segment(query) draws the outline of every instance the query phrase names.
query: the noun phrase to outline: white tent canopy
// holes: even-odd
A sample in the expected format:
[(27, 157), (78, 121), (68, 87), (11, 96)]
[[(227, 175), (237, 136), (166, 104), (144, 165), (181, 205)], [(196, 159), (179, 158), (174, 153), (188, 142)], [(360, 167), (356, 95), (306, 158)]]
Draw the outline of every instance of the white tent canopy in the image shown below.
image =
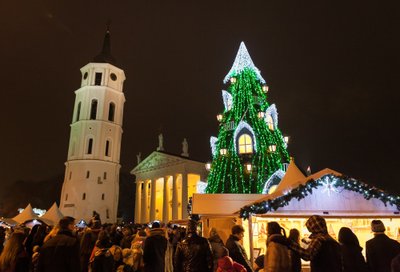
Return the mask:
[(57, 204), (55, 201), (54, 203), (48, 211), (38, 219), (41, 220), (48, 225), (56, 225), (63, 217), (63, 215), (59, 209)]
[(18, 223), (21, 224), (27, 221), (34, 220), (34, 219), (38, 219), (38, 217), (33, 211), (31, 204), (28, 204), (28, 205), (21, 213), (17, 215), (13, 218), (12, 219)]

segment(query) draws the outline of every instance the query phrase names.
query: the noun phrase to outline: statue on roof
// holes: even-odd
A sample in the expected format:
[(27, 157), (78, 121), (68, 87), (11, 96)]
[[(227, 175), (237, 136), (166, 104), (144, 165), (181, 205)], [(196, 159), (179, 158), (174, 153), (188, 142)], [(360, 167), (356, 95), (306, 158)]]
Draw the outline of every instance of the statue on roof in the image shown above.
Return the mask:
[(137, 165), (139, 165), (141, 161), (141, 152), (140, 152), (136, 155), (137, 159)]
[(163, 142), (163, 135), (161, 132), (158, 136), (159, 142), (159, 144), (157, 148), (157, 151), (164, 151)]
[(189, 157), (188, 148), (188, 143), (186, 138), (185, 137), (182, 143), (182, 152), (181, 156), (188, 157)]

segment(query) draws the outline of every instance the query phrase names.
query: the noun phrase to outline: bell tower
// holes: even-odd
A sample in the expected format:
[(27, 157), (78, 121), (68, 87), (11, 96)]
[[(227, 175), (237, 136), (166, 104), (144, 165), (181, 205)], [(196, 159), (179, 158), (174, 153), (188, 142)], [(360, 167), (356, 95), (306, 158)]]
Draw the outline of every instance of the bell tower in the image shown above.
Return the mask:
[(89, 63), (80, 69), (82, 74), (81, 85), (75, 92), (75, 102), (71, 126), (68, 156), (65, 165), (65, 175), (61, 194), (60, 207), (63, 214), (74, 217), (78, 220), (84, 219), (87, 223), (92, 216), (93, 211), (99, 212), (102, 222), (116, 222), (119, 192), (120, 153), (123, 117), (123, 109), (125, 98), (123, 91), (123, 85), (125, 78), (124, 71), (117, 67), (114, 59), (111, 54), (110, 32), (107, 28), (104, 40), (102, 51)]

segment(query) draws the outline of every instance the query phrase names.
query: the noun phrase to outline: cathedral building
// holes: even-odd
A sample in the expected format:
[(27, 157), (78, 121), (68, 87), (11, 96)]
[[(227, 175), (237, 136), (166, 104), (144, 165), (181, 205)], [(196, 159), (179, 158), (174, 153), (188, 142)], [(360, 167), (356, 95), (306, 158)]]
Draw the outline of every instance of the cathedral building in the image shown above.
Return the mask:
[(135, 223), (147, 223), (156, 220), (164, 222), (183, 220), (188, 219), (188, 213), (187, 208), (189, 199), (193, 194), (205, 189), (200, 187), (206, 183), (200, 182), (206, 180), (207, 172), (204, 163), (189, 158), (188, 145), (186, 138), (182, 144), (182, 153), (179, 155), (165, 152), (163, 145), (163, 135), (159, 134), (159, 147), (142, 161), (138, 158), (138, 164), (131, 172), (136, 178), (135, 215), (134, 219)]
[(115, 61), (111, 54), (110, 32), (106, 31), (102, 51), (89, 63), (81, 68), (82, 77), (80, 88), (75, 91), (76, 95), (71, 127), (68, 154), (65, 166), (65, 174), (60, 201), (60, 209), (64, 215), (71, 216), (79, 220), (89, 221), (94, 211), (100, 214), (101, 222), (116, 222), (118, 205), (120, 162), (120, 152), (122, 133), (123, 109), (125, 98), (123, 91), (123, 85), (125, 78), (124, 71), (116, 66)]

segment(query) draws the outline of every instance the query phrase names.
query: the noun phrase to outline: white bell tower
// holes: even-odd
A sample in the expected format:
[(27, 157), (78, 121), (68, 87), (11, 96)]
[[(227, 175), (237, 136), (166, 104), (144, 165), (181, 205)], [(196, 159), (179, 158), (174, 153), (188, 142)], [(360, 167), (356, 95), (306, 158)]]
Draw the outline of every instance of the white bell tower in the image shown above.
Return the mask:
[(80, 88), (75, 91), (76, 96), (71, 128), (67, 162), (65, 164), (65, 176), (61, 194), (60, 207), (63, 214), (73, 217), (78, 220), (84, 219), (87, 223), (92, 216), (94, 210), (99, 213), (102, 222), (116, 222), (119, 192), (120, 152), (122, 134), (123, 110), (125, 99), (123, 91), (123, 83), (125, 79), (124, 71), (116, 67), (114, 59), (111, 54), (110, 32), (107, 28), (101, 53), (95, 57), (93, 61), (81, 68), (82, 78)]

